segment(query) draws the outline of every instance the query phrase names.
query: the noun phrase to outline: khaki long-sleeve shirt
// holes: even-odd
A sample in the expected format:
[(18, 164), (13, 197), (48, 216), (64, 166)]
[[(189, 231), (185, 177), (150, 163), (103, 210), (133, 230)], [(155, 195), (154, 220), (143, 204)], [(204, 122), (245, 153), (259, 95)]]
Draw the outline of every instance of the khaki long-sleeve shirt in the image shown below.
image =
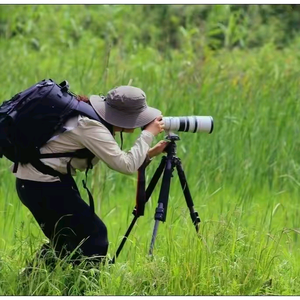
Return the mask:
[[(144, 161), (146, 157), (154, 137), (149, 131), (143, 130), (135, 142), (131, 149), (127, 152), (122, 151), (112, 135), (106, 127), (101, 123), (83, 116), (78, 116), (67, 121), (65, 125), (66, 131), (58, 135), (51, 138), (41, 149), (41, 153), (56, 153), (71, 152), (79, 149), (88, 148), (95, 156), (91, 163), (94, 165), (101, 159), (108, 167), (124, 174), (131, 174), (137, 171)], [(71, 160), (71, 171), (72, 175), (76, 175), (76, 170), (84, 171), (87, 166), (87, 160), (85, 159), (61, 157), (63, 158), (52, 158), (42, 159), (42, 162), (63, 174), (67, 174), (67, 163)], [(15, 175), (17, 178), (35, 181), (49, 182), (58, 181), (59, 178), (44, 174), (35, 169), (31, 164), (20, 165)]]

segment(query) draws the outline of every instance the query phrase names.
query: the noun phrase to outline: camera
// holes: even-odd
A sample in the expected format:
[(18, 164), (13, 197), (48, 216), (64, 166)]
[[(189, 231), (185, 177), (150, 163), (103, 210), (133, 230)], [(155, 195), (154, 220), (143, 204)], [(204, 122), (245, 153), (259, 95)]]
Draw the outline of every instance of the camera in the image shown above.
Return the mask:
[(168, 131), (175, 132), (173, 131), (192, 132), (192, 133), (201, 132), (212, 133), (213, 129), (213, 118), (210, 116), (179, 116), (177, 117), (163, 117), (164, 125), (165, 123), (165, 128), (164, 130), (168, 132)]

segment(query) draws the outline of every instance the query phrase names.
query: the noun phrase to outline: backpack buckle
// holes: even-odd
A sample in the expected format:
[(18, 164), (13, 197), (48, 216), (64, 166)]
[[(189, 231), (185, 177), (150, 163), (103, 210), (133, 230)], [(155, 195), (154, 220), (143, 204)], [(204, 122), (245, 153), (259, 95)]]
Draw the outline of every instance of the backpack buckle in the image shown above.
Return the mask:
[(61, 87), (61, 91), (64, 92), (68, 92), (69, 90), (69, 85), (68, 81), (65, 80), (58, 85)]

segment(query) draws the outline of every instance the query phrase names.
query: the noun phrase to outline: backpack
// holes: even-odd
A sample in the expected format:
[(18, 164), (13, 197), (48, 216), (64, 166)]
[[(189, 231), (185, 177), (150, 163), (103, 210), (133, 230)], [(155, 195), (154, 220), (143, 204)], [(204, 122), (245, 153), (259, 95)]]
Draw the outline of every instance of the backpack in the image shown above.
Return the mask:
[(52, 137), (54, 133), (61, 133), (65, 130), (63, 126), (67, 119), (73, 116), (80, 114), (84, 115), (100, 122), (105, 123), (90, 105), (84, 102), (77, 100), (76, 95), (69, 91), (69, 85), (67, 81), (57, 84), (54, 80), (48, 79), (39, 82), (14, 96), (9, 101), (4, 101), (0, 108), (0, 157), (4, 156), (16, 164), (21, 163), (26, 164), (39, 157), (41, 158), (39, 149)]
[[(86, 173), (91, 167), (91, 161), (94, 156), (88, 149), (80, 149), (74, 152), (60, 153), (41, 154), (40, 149), (53, 135), (64, 131), (63, 125), (71, 117), (81, 114), (102, 123), (112, 132), (110, 125), (105, 122), (95, 111), (92, 106), (82, 101), (78, 101), (75, 94), (69, 91), (69, 85), (67, 81), (58, 84), (51, 79), (44, 79), (25, 90), (13, 96), (10, 100), (4, 101), (0, 107), (0, 158), (5, 157), (14, 163), (14, 167), (13, 172), (16, 172), (19, 163), (25, 164), (30, 163), (40, 172), (61, 178), (62, 174), (41, 162), (40, 158), (67, 157), (87, 158), (89, 163)], [(70, 161), (68, 167), (68, 173), (70, 176)]]

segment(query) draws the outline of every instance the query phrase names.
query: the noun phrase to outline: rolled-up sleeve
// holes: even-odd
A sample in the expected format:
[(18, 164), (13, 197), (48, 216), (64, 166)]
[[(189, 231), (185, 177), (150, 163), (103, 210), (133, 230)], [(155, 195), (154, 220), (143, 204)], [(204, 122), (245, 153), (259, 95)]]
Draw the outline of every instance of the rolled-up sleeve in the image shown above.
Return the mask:
[(146, 157), (154, 137), (153, 134), (147, 131), (143, 130), (132, 147), (128, 152), (122, 151), (112, 135), (104, 125), (96, 121), (83, 117), (79, 122), (78, 130), (80, 130), (80, 141), (84, 147), (88, 148), (93, 154), (105, 163), (112, 169), (125, 174), (132, 174), (137, 171), (144, 161)]

